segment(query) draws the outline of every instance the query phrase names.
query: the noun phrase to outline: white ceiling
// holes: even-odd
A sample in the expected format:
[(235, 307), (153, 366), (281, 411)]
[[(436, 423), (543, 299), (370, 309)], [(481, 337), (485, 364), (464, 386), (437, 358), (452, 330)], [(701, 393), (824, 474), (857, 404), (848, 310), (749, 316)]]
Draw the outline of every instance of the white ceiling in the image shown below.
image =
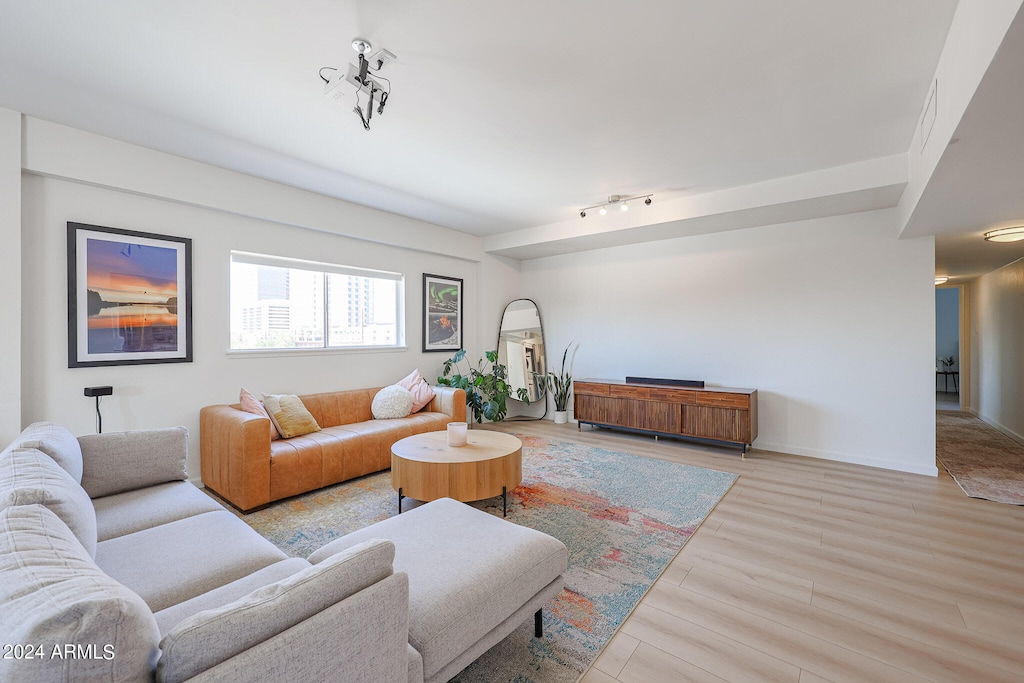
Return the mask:
[[(529, 230), (567, 220), (611, 194), (655, 194), (656, 204), (907, 152), (957, 0), (855, 0), (828, 3), (812, 0), (641, 0), (629, 4), (604, 0), (523, 0), (513, 3), (482, 3), (471, 0), (219, 0), (142, 3), (137, 0), (47, 1), (0, 0), (0, 107), (484, 236)], [(320, 67), (346, 68), (356, 57), (349, 43), (360, 35), (399, 57), (381, 73), (393, 83), (388, 106), (367, 133), (351, 110), (355, 97), (342, 106), (324, 97)]]

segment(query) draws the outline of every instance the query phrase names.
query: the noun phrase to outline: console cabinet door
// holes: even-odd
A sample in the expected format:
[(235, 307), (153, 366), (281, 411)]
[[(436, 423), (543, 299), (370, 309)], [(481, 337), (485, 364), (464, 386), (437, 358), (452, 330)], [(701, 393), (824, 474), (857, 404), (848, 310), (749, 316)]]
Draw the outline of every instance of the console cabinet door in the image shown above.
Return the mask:
[(749, 443), (749, 412), (742, 410), (696, 405), (683, 406), (683, 435), (742, 443)]
[(575, 394), (574, 417), (580, 421), (626, 427), (634, 427), (636, 423), (637, 401), (630, 399), (612, 398), (604, 396), (585, 394)]
[(657, 401), (637, 401), (637, 411), (635, 428), (671, 434), (679, 434), (681, 429), (681, 408), (680, 404)]

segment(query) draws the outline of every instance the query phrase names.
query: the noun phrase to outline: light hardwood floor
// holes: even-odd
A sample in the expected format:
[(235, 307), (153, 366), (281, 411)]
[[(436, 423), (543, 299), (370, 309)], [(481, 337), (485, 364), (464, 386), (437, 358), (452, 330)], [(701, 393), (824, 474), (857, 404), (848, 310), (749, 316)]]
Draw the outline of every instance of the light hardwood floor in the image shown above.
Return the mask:
[(787, 681), (803, 683), (854, 681), (1024, 681), (1024, 508), (967, 498), (944, 470), (935, 478), (755, 450), (743, 461), (736, 451), (595, 429), (541, 422), (507, 422), (498, 429), (563, 439), (741, 474), (739, 479), (644, 598), (584, 677), (580, 683), (657, 683), (661, 681)]

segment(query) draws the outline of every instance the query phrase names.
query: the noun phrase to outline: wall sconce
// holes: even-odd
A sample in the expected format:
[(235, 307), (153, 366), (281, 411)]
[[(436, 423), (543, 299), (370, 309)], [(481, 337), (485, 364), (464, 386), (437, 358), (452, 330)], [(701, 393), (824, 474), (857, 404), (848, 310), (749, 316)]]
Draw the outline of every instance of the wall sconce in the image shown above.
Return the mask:
[(110, 396), (113, 392), (112, 386), (106, 386), (86, 387), (83, 394), (87, 397), (95, 397), (96, 401), (97, 433), (102, 433), (102, 416), (100, 410), (100, 398), (103, 396)]
[(947, 282), (949, 278), (946, 276), (936, 276), (934, 279), (934, 284), (937, 286), (943, 284)]
[(985, 233), (983, 238), (987, 241), (998, 242), (1012, 242), (1024, 240), (1024, 226), (1017, 226), (993, 230)]
[(599, 214), (603, 215), (607, 214), (608, 208), (612, 206), (617, 206), (622, 211), (627, 211), (629, 207), (628, 202), (635, 200), (644, 199), (644, 204), (648, 206), (652, 203), (652, 194), (648, 194), (629, 197), (623, 197), (619, 195), (610, 195), (606, 203), (585, 207), (579, 211), (580, 218), (585, 218), (588, 210), (599, 209)]

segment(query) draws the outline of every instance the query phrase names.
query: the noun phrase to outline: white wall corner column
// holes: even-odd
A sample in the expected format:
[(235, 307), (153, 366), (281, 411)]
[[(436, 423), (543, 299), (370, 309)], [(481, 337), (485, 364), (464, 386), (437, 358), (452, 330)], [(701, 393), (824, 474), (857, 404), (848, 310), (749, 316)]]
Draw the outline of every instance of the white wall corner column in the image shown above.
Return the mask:
[(22, 312), (21, 293), (21, 176), (22, 128), (21, 113), (0, 108), (0, 239), (4, 245), (5, 256), (0, 271), (0, 292), (3, 292), (4, 304), (0, 308), (0, 328), (5, 331), (0, 337), (0, 439), (4, 444), (10, 441), (21, 431), (21, 316)]

